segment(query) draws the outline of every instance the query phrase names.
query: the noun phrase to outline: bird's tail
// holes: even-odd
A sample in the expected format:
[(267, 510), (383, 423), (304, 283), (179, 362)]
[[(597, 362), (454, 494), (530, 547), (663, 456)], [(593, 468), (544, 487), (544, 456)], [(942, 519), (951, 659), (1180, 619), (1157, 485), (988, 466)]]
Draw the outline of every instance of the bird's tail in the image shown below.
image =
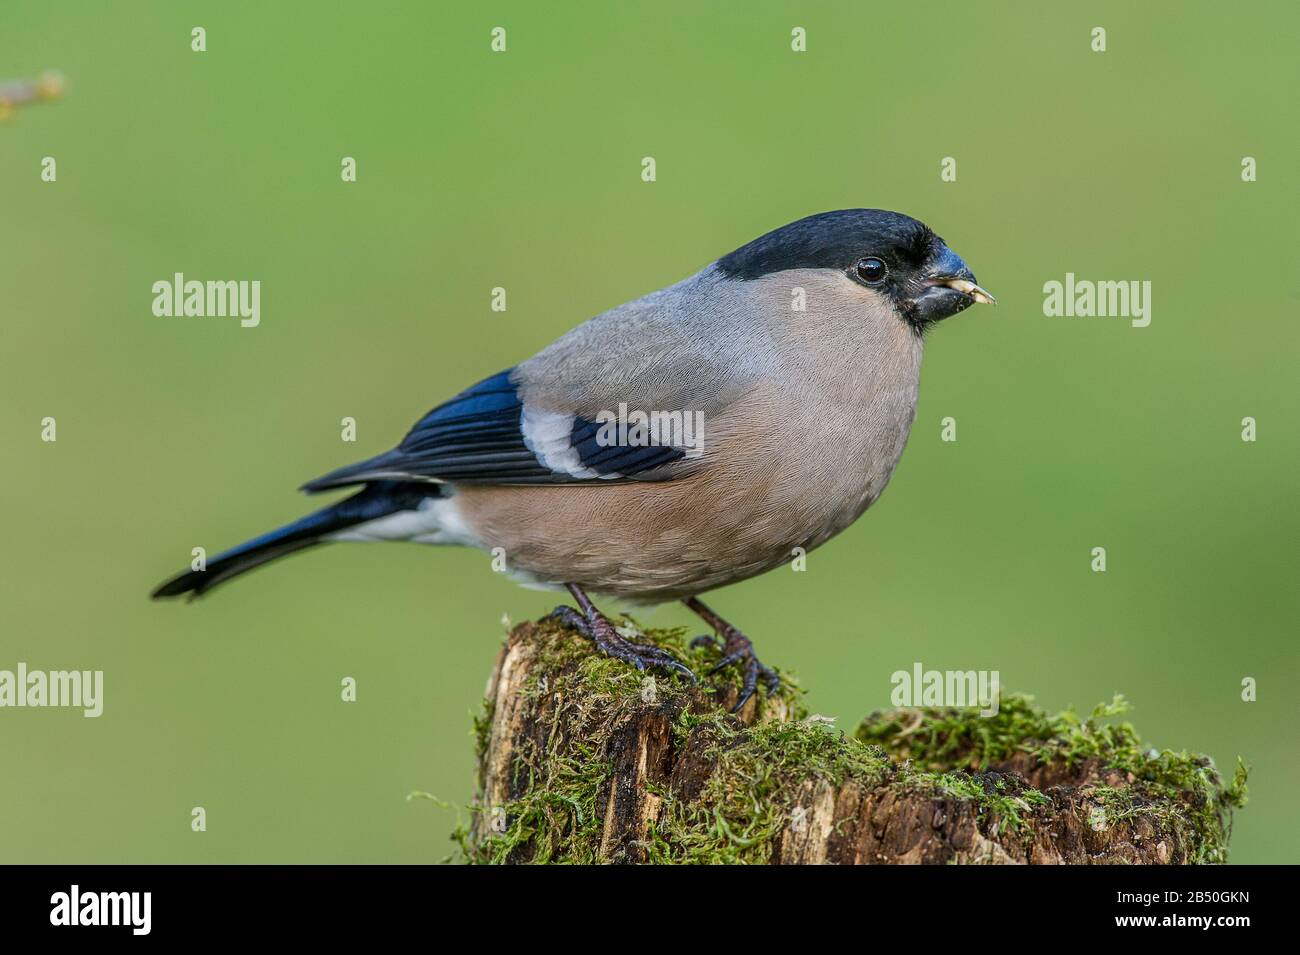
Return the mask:
[(416, 509), (422, 499), (438, 496), (438, 485), (395, 482), (375, 482), (367, 485), (355, 495), (306, 516), (299, 520), (248, 541), (210, 559), (203, 570), (189, 570), (161, 584), (151, 595), (155, 599), (190, 594), (200, 596), (219, 584), (283, 556), (327, 542), (331, 535), (352, 526), (402, 511)]

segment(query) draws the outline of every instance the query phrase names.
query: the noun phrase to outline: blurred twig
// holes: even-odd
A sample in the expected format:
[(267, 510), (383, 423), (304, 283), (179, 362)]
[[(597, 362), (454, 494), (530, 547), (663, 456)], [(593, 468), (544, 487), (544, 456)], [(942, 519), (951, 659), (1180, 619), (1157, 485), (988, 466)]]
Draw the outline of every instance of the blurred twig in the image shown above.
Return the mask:
[(10, 119), (23, 106), (55, 100), (61, 96), (64, 90), (64, 80), (62, 74), (57, 71), (46, 71), (35, 79), (23, 79), (7, 81), (0, 81), (0, 120)]

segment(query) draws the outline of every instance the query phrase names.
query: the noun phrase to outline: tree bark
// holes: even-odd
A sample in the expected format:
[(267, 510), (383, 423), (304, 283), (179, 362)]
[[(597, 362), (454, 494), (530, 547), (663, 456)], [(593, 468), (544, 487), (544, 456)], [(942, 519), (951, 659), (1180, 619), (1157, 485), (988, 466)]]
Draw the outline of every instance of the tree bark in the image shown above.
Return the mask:
[[(489, 682), (479, 732), (479, 787), (473, 824), (462, 845), (472, 862), (748, 862), (780, 864), (1043, 863), (1174, 863), (1224, 860), (1232, 808), (1244, 802), (1244, 776), (1225, 788), (1207, 759), (1143, 749), (1130, 729), (1044, 716), (1021, 702), (1005, 701), (1001, 721), (984, 725), (973, 712), (919, 708), (873, 715), (851, 736), (803, 714), (792, 691), (752, 700), (734, 717), (727, 711), (737, 697), (734, 674), (694, 686), (598, 656), (581, 636), (548, 623), (523, 623), (510, 632)], [(677, 633), (653, 637), (702, 674), (718, 651), (692, 650)], [(996, 753), (978, 743), (992, 728), (1002, 741)], [(1015, 736), (1026, 728), (1056, 739)]]

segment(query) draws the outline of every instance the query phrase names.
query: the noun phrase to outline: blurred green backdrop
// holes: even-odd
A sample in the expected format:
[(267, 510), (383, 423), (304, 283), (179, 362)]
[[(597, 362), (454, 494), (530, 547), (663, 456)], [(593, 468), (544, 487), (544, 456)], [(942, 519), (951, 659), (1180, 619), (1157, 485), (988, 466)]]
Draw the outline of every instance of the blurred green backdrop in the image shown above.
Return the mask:
[[(915, 214), (946, 237), (1002, 302), (951, 320), (929, 339), (917, 424), (891, 490), (859, 524), (811, 556), (807, 573), (778, 572), (715, 595), (712, 603), (753, 635), (765, 659), (797, 671), (815, 709), (848, 727), (890, 698), (889, 674), (900, 667), (991, 668), (1051, 709), (1129, 695), (1136, 725), (1154, 745), (1205, 750), (1227, 771), (1239, 753), (1252, 764), (1251, 804), (1237, 817), (1233, 861), (1297, 861), (1297, 440), (1295, 4), (1095, 4), (1074, 12), (1039, 3), (795, 4), (61, 3), (9, 0), (0, 14), (0, 79), (63, 70), (69, 94), (0, 126), (0, 427), (5, 449), (0, 494), (0, 667), (104, 669), (105, 715), (94, 721), (73, 710), (0, 710), (0, 860), (41, 862), (430, 861), (446, 856), (456, 811), (403, 797), (417, 789), (463, 804), (473, 792), (469, 723), (500, 642), (502, 613), (519, 620), (548, 610), (555, 597), (517, 589), (475, 551), (340, 545), (289, 560), (191, 605), (149, 603), (148, 589), (187, 564), (193, 545), (216, 551), (304, 512), (299, 482), (391, 445), (429, 407), (606, 308), (674, 281), (766, 230), (816, 210), (873, 205)], [(242, 330), (233, 319), (155, 319), (150, 284), (173, 274), (262, 280), (262, 327)], [(1153, 322), (1043, 317), (1041, 286), (1070, 270), (1083, 278), (1152, 280)], [(686, 611), (669, 606), (643, 616), (652, 625), (687, 624)], [(509, 312), (489, 311), (489, 290), (508, 287)], [(1089, 571), (1091, 547), (1108, 548), (1108, 573)], [(489, 30), (507, 27), (508, 52), (489, 52)], [(339, 702), (342, 677), (358, 679), (358, 703)], [(341, 417), (357, 418), (359, 442), (340, 442)], [(358, 182), (340, 182), (341, 157), (357, 157)], [(1259, 181), (1241, 182), (1241, 157), (1257, 157)], [(958, 442), (939, 441), (942, 417), (958, 419)], [(192, 806), (207, 808), (208, 832), (190, 832)], [(191, 27), (206, 27), (208, 52), (190, 52)], [(939, 181), (943, 156), (958, 159), (958, 182)], [(58, 182), (40, 181), (41, 157), (57, 158)], [(1242, 678), (1259, 680), (1259, 702), (1240, 701)], [(1090, 29), (1107, 28), (1108, 52), (1090, 51)], [(808, 52), (790, 51), (791, 27), (807, 29)], [(40, 442), (45, 415), (57, 417), (58, 442)], [(1240, 440), (1245, 415), (1258, 418), (1258, 442)], [(645, 155), (658, 160), (658, 182), (639, 179)]]

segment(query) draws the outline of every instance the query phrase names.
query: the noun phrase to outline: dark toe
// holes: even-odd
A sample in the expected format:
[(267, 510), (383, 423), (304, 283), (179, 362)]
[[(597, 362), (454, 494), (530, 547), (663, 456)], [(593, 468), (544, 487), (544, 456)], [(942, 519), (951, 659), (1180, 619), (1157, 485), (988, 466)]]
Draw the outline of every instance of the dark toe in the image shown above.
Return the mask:
[(668, 651), (651, 645), (635, 644), (628, 643), (628, 647), (640, 659), (648, 665), (666, 669), (677, 673), (693, 683), (698, 682), (698, 678), (691, 669), (681, 662)]
[(751, 656), (751, 654), (748, 649), (740, 649), (727, 654), (707, 672), (711, 675)]
[(574, 608), (566, 605), (561, 605), (542, 618), (542, 622), (554, 622), (575, 630), (589, 639), (592, 638), (591, 627), (583, 614)]
[(696, 675), (668, 651), (653, 645), (633, 643), (620, 635), (612, 627), (595, 642), (601, 651), (631, 664), (640, 671), (650, 668), (656, 668), (676, 673), (693, 683), (698, 682)]

